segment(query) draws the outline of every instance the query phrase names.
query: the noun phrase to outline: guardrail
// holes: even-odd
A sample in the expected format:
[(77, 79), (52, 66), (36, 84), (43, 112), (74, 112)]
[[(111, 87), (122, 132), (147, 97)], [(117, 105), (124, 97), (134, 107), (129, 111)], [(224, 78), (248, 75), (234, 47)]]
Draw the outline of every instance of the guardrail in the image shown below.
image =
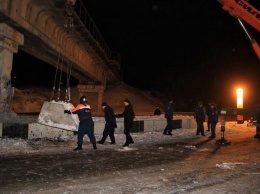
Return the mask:
[(75, 6), (75, 12), (78, 16), (82, 22), (88, 30), (91, 35), (100, 45), (106, 54), (109, 60), (117, 60), (120, 64), (121, 58), (121, 57), (119, 53), (114, 51), (111, 51), (109, 47), (99, 31), (98, 28), (94, 22), (92, 18), (86, 8), (84, 2), (83, 4), (82, 0), (77, 0)]

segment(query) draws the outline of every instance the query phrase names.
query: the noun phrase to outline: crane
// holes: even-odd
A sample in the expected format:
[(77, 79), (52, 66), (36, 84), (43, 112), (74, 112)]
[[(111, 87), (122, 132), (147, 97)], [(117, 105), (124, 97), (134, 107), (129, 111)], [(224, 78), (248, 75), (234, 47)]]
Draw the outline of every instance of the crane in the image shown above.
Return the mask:
[[(260, 11), (254, 7), (254, 6), (249, 3), (249, 0), (216, 0), (219, 2), (224, 6), (222, 8), (226, 11), (232, 16), (237, 19), (239, 23), (249, 39), (251, 44), (255, 52), (259, 59), (260, 59), (260, 49), (258, 44), (254, 38), (252, 38), (245, 26), (243, 22), (244, 21), (246, 22), (254, 28), (259, 32), (260, 32)], [(250, 115), (254, 114), (257, 121), (256, 130), (256, 134), (254, 137), (259, 139), (260, 141), (260, 106), (258, 105), (254, 107), (250, 107), (246, 109), (238, 108), (233, 108), (222, 109), (221, 112), (221, 139), (217, 141), (217, 143), (222, 144), (226, 144), (231, 143), (224, 139), (225, 125), (225, 115), (243, 115)]]
[(244, 21), (246, 22), (260, 32), (260, 11), (254, 7), (254, 6), (249, 3), (249, 0), (218, 0), (223, 6), (222, 8), (226, 11), (230, 13), (234, 18), (236, 18), (246, 34), (250, 41), (251, 45), (259, 59), (260, 59), (260, 48), (258, 44), (254, 38), (252, 38), (245, 26), (243, 22)]

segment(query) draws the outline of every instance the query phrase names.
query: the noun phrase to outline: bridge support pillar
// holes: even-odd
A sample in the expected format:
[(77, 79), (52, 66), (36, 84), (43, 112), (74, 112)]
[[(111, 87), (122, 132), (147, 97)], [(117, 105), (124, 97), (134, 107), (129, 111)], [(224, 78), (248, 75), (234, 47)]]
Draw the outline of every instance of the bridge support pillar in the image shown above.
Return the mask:
[[(85, 94), (88, 99), (89, 102), (89, 97), (93, 96), (92, 97), (91, 102), (97, 102), (90, 107), (93, 107), (97, 107), (93, 110), (93, 108), (92, 108), (92, 112), (94, 111), (99, 115), (100, 115), (102, 110), (101, 111), (101, 106), (103, 99), (105, 88), (105, 86), (99, 85), (78, 85), (77, 87), (79, 91), (79, 95), (81, 96)], [(93, 97), (94, 96), (89, 94), (92, 93), (98, 94)]]
[(18, 46), (24, 44), (24, 36), (6, 24), (4, 23), (0, 23), (0, 113), (6, 112), (9, 111), (10, 106), (11, 104), (11, 100), (13, 96), (14, 92), (14, 90), (11, 85), (11, 74), (13, 59), (13, 53), (17, 53), (18, 51)]

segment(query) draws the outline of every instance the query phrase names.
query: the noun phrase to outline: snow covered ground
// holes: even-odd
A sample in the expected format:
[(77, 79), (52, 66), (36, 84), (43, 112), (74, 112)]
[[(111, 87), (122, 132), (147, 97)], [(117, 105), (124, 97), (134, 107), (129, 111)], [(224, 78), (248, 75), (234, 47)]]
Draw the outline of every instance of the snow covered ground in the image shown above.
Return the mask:
[[(59, 141), (48, 139), (29, 140), (18, 138), (0, 138), (0, 155), (15, 155), (35, 153), (39, 153), (43, 152), (44, 153), (50, 151), (58, 152), (62, 149), (66, 150), (75, 147), (77, 141), (77, 137), (76, 135), (69, 139), (65, 139), (61, 143), (67, 146), (63, 148), (57, 148)], [(161, 132), (131, 133), (133, 138), (137, 144), (148, 146), (158, 144), (163, 140), (164, 142), (168, 140), (186, 138), (193, 138), (196, 133), (196, 128), (192, 129), (181, 129), (173, 130), (174, 137), (168, 136), (163, 136), (164, 139), (162, 139)], [(247, 127), (246, 124), (238, 124), (235, 122), (227, 122), (226, 125), (225, 138), (229, 137), (229, 133), (233, 134), (237, 130), (247, 132), (250, 130), (250, 132), (254, 132), (256, 127)], [(117, 146), (119, 147), (124, 144), (125, 140), (125, 135), (116, 133), (115, 135), (116, 141)], [(83, 145), (83, 147), (89, 148), (88, 144), (90, 143), (88, 137), (84, 136), (84, 141), (86, 145)], [(219, 140), (221, 138), (220, 125), (218, 122), (217, 129), (217, 136)], [(101, 139), (102, 135), (95, 135), (97, 141)], [(107, 145), (110, 141), (109, 136), (106, 141)], [(206, 135), (210, 136), (210, 132), (205, 132)], [(98, 148), (102, 149), (105, 147), (102, 145)], [(191, 145), (190, 149), (194, 149), (193, 145)], [(204, 123), (205, 128), (206, 130), (206, 123)], [(190, 146), (186, 146), (187, 148)]]
[[(66, 150), (70, 148), (72, 150), (76, 145), (77, 139), (76, 135), (72, 138), (68, 139), (61, 143), (67, 146), (62, 148), (56, 147), (59, 143), (54, 140), (46, 139), (33, 140), (29, 140), (18, 138), (12, 139), (14, 138), (4, 138), (0, 139), (0, 148), (1, 146), (0, 153), (2, 155), (13, 155), (42, 153), (60, 151), (61, 148)], [(156, 144), (162, 141), (161, 137), (163, 133), (157, 132), (152, 132), (142, 133), (132, 133), (132, 136), (136, 144), (140, 144), (148, 146), (152, 144)], [(178, 129), (173, 131), (174, 135), (174, 138), (180, 138), (184, 136), (187, 138), (193, 137), (196, 132), (196, 129)], [(117, 147), (121, 149), (121, 145), (125, 144), (125, 135), (116, 133), (115, 135)], [(91, 147), (87, 144), (90, 144), (89, 140), (87, 136), (85, 136), (84, 141), (86, 145), (83, 145), (83, 148), (88, 149)], [(97, 141), (101, 139), (102, 135), (95, 135)], [(170, 140), (173, 138), (169, 136), (163, 136), (166, 140)], [(104, 146), (100, 144), (99, 149), (104, 149)], [(110, 140), (108, 136), (106, 143), (109, 144)]]
[[(173, 136), (165, 136), (160, 132), (132, 133), (135, 143), (126, 148), (122, 147), (126, 136), (120, 132), (115, 135), (116, 145), (110, 145), (109, 137), (104, 145), (97, 145), (98, 149), (94, 150), (87, 137), (85, 137), (82, 151), (72, 151), (76, 146), (77, 136), (61, 141), (48, 139), (28, 140), (22, 139), (0, 138), (0, 193), (58, 193), (67, 194), (76, 193), (105, 194), (172, 194), (176, 193), (215, 194), (230, 194), (245, 193), (256, 194), (260, 193), (260, 141), (254, 137), (256, 131), (256, 127), (248, 127), (244, 124), (238, 124), (233, 120), (226, 123), (225, 139), (231, 143), (223, 146), (215, 142), (221, 139), (220, 122), (217, 126), (217, 139), (209, 139), (210, 132), (206, 132), (206, 136), (196, 136), (196, 129), (179, 129), (173, 131)], [(153, 112), (156, 105), (161, 105), (158, 101), (151, 98), (149, 100), (138, 90), (123, 84), (116, 88), (106, 90), (104, 98), (119, 114), (123, 109), (123, 101), (126, 97), (131, 99), (136, 113)], [(26, 113), (39, 112), (43, 102), (49, 98), (47, 91), (39, 95), (39, 88), (34, 90), (28, 89), (19, 91), (15, 94), (13, 109), (16, 112)], [(72, 94), (75, 104), (78, 100), (78, 95), (76, 91)], [(93, 107), (97, 106), (95, 99), (88, 96)], [(96, 134), (96, 139), (100, 140), (101, 136)]]
[[(256, 131), (255, 127), (248, 127), (244, 124), (238, 124), (234, 122), (226, 122), (225, 138), (232, 143), (228, 145), (218, 145), (215, 141), (220, 139), (220, 125), (217, 126), (217, 139), (208, 139), (209, 131), (205, 137), (195, 135), (196, 129), (179, 129), (173, 131), (174, 136), (166, 136), (159, 132), (137, 133), (132, 133), (135, 143), (126, 148), (121, 147), (126, 137), (122, 134), (116, 134), (116, 145), (109, 145), (110, 139), (103, 145), (98, 145), (97, 151), (92, 148), (86, 136), (84, 140), (83, 150), (76, 152), (71, 150), (76, 147), (76, 136), (63, 142), (44, 140), (0, 139), (0, 190), (4, 193), (91, 193), (96, 194), (121, 193), (128, 194), (136, 193), (140, 194), (189, 193), (260, 193), (260, 141), (254, 138)], [(97, 141), (101, 138), (98, 134)]]

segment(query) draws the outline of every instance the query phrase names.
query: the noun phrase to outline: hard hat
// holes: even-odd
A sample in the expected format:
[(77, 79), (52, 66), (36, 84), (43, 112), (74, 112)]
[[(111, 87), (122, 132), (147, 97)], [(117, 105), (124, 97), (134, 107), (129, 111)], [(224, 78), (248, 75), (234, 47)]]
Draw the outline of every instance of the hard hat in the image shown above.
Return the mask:
[(81, 96), (80, 99), (80, 103), (86, 103), (87, 101), (87, 97), (85, 96)]

